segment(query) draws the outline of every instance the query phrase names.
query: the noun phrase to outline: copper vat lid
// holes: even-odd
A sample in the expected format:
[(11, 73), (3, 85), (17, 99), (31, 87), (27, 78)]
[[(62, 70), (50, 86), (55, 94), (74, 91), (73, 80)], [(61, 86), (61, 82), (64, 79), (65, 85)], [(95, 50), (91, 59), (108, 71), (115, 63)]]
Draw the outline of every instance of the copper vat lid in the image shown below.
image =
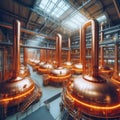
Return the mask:
[(33, 61), (36, 65), (37, 64), (41, 61), (39, 60), (37, 60), (37, 59)]
[(17, 78), (13, 80), (13, 79), (10, 81), (3, 83), (0, 84), (0, 99), (1, 97), (0, 102), (0, 104), (3, 105), (8, 104), (10, 106), (17, 104), (23, 101), (28, 97), (29, 97), (30, 94), (32, 94), (35, 88), (35, 84), (34, 83), (31, 79), (31, 78), (28, 77), (24, 78), (18, 77)]
[(49, 72), (56, 76), (64, 76), (68, 74), (69, 72), (70, 71), (66, 68), (60, 67), (53, 69)]
[(25, 91), (26, 90), (32, 86), (34, 86), (34, 82), (32, 81), (33, 80), (28, 77), (24, 78), (24, 79), (20, 77), (17, 77), (17, 78), (11, 81), (0, 84), (0, 93), (3, 94), (7, 94), (8, 92), (8, 95), (16, 95), (16, 92), (18, 94)]
[(69, 61), (63, 63), (65, 64), (63, 65), (72, 66), (73, 63)]
[(40, 66), (44, 65), (46, 63), (44, 62), (40, 62), (39, 65)]
[(53, 67), (53, 65), (49, 63), (44, 63), (46, 64), (42, 64), (41, 67), (45, 69), (52, 69)]
[(80, 63), (76, 63), (75, 65), (74, 63), (74, 67), (78, 69), (82, 69), (83, 67), (84, 66)]
[[(72, 85), (73, 92), (72, 94), (76, 96), (79, 100), (84, 101), (84, 102), (92, 105), (103, 106), (108, 106), (115, 105), (120, 103), (120, 87), (116, 84), (109, 80), (104, 81), (100, 83), (101, 82), (95, 82), (97, 83), (91, 82), (88, 80), (86, 80), (82, 77), (76, 77), (78, 78), (74, 78)], [(98, 79), (102, 79), (102, 80), (104, 79), (100, 78)]]

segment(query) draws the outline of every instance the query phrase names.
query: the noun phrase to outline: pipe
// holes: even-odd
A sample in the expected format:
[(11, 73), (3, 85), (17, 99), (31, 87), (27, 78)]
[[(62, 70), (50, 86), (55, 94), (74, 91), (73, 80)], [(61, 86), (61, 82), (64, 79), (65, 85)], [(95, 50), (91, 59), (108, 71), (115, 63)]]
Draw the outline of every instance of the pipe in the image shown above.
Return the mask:
[(58, 36), (56, 34), (56, 62), (58, 67), (58, 52), (59, 54), (58, 49)]
[(71, 57), (71, 52), (70, 51), (71, 45), (71, 41), (69, 37), (68, 40), (68, 50), (69, 48), (68, 53), (68, 60), (66, 61), (70, 61)]
[(61, 52), (62, 48), (61, 50), (62, 46), (62, 36), (59, 34), (57, 34), (56, 37), (56, 55), (57, 67), (60, 67), (62, 63), (61, 56)]
[(13, 28), (14, 36), (13, 49), (13, 78), (15, 78), (19, 75), (20, 65), (20, 21), (16, 20), (14, 23)]
[(27, 66), (27, 57), (28, 59), (27, 54), (27, 48), (22, 49), (24, 50), (24, 65)]
[[(21, 28), (21, 32), (23, 32), (27, 34), (36, 35), (46, 38), (46, 39), (55, 40), (55, 38), (49, 37), (36, 32), (30, 30), (24, 29), (26, 28)], [(0, 26), (5, 28), (12, 29), (13, 29), (12, 25), (10, 25), (3, 23), (0, 22)]]
[(91, 65), (91, 76), (93, 77), (97, 77), (98, 75), (98, 65), (99, 67), (98, 60), (98, 51), (99, 47), (98, 40), (99, 40), (98, 33), (98, 26), (97, 21), (93, 20), (89, 20), (88, 22), (83, 25), (82, 30), (82, 42), (84, 43), (82, 43), (84, 50), (82, 50), (83, 54), (82, 53), (83, 61), (83, 73), (87, 72), (86, 71), (86, 28), (91, 25), (92, 35), (92, 48), (91, 46), (92, 50), (92, 58), (91, 62), (92, 60)]
[(6, 76), (7, 66), (7, 55), (8, 57), (7, 49), (5, 48), (3, 48), (3, 53), (4, 51), (3, 57), (3, 61), (4, 59), (3, 64), (3, 80), (5, 81), (6, 80)]
[(119, 71), (118, 58), (119, 57), (118, 54), (119, 53), (118, 50), (118, 45), (116, 43), (115, 48), (115, 59), (114, 68), (114, 72), (115, 76), (118, 76)]
[(82, 63), (82, 49), (83, 51), (82, 46), (82, 30), (81, 28), (79, 32), (80, 34), (80, 63)]
[[(101, 63), (100, 63), (102, 67), (104, 64), (104, 47), (102, 45), (100, 49), (101, 59)], [(103, 22), (101, 25), (101, 42), (103, 42), (104, 37), (103, 26)]]

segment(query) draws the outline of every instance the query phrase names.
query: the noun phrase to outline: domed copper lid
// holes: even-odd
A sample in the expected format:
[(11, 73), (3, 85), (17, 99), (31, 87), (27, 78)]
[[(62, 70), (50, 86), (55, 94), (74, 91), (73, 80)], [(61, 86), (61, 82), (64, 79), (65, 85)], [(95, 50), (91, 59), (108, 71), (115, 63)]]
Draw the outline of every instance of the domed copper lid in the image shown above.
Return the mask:
[(74, 63), (74, 67), (80, 69), (84, 68), (82, 67), (84, 66), (80, 63), (76, 63), (75, 65)]
[(10, 81), (3, 83), (0, 84), (0, 95), (1, 99), (0, 100), (0, 104), (3, 105), (7, 103), (10, 105), (8, 106), (12, 106), (14, 104), (19, 104), (17, 103), (21, 102), (32, 93), (33, 93), (34, 89), (35, 89), (35, 85), (33, 81), (32, 82), (31, 78), (27, 77), (25, 78), (17, 77), (17, 78), (13, 80), (13, 79)]
[(53, 69), (49, 72), (56, 76), (64, 76), (68, 74), (69, 72), (70, 71), (66, 68), (60, 67)]
[(53, 67), (53, 65), (49, 63), (44, 63), (46, 64), (42, 64), (41, 67), (47, 69), (52, 69)]
[(64, 61), (64, 65), (71, 66), (73, 63), (69, 61), (65, 62)]
[[(105, 106), (103, 107), (107, 106), (111, 106), (116, 105), (120, 103), (120, 96), (119, 98), (120, 91), (120, 87), (116, 84), (109, 80), (104, 81), (100, 83), (98, 82), (95, 83), (85, 79), (82, 77), (76, 77), (78, 78), (74, 78), (72, 85), (73, 93), (71, 93), (79, 99), (79, 100), (83, 101), (88, 104), (99, 106)], [(102, 79), (103, 81), (103, 78), (99, 78), (97, 79)]]
[(45, 64), (45, 62), (41, 62), (40, 61), (39, 66), (43, 66), (41, 65)]

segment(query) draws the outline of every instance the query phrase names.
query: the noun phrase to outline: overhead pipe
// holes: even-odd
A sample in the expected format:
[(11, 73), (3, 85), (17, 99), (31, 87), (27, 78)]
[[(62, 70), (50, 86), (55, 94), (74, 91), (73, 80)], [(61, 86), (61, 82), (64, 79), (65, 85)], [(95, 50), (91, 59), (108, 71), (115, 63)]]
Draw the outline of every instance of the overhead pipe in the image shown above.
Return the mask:
[(20, 21), (16, 20), (14, 23), (13, 28), (14, 36), (13, 49), (13, 78), (15, 78), (19, 75), (20, 67), (20, 24), (21, 26)]
[[(55, 38), (49, 37), (36, 32), (23, 28), (22, 27), (20, 31), (23, 32), (27, 34), (36, 35), (46, 38), (46, 39), (55, 40)], [(12, 25), (11, 25), (4, 23), (0, 22), (0, 26), (8, 29), (13, 29)]]
[(93, 77), (97, 77), (98, 75), (98, 65), (99, 67), (98, 58), (98, 51), (99, 47), (98, 44), (99, 46), (98, 41), (99, 39), (97, 31), (98, 31), (97, 28), (98, 28), (97, 24), (94, 23), (97, 21), (93, 20), (89, 20), (88, 22), (83, 25), (82, 30), (82, 42), (84, 43), (82, 43), (84, 50), (82, 50), (83, 55), (82, 53), (83, 63), (83, 73), (87, 72), (86, 71), (86, 28), (91, 25), (92, 33), (92, 48), (91, 46), (92, 50), (92, 59), (91, 62), (92, 60), (91, 65), (91, 76)]

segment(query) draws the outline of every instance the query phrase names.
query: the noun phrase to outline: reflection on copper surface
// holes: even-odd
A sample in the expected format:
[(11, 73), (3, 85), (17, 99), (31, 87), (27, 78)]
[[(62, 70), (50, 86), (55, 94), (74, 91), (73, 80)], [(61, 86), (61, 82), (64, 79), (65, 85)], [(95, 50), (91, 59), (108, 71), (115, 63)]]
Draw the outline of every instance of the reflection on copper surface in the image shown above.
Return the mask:
[[(107, 79), (99, 74), (98, 69), (98, 50), (99, 46), (98, 41), (98, 25), (96, 21), (95, 20), (91, 20), (82, 26), (82, 38), (83, 44), (82, 44), (85, 50), (84, 51), (82, 57), (83, 55), (83, 75), (79, 76), (73, 77), (65, 84), (62, 95), (62, 100), (63, 106), (71, 116), (75, 119), (86, 119), (84, 120), (93, 119), (91, 120), (100, 119), (100, 120), (107, 119), (116, 119), (116, 120), (120, 118), (120, 88), (118, 84), (109, 79)], [(90, 67), (91, 73), (88, 74), (87, 71), (88, 68), (84, 67), (86, 66), (86, 37), (85, 39), (86, 31), (87, 27), (90, 26), (91, 24), (92, 32), (92, 54), (91, 69)]]

